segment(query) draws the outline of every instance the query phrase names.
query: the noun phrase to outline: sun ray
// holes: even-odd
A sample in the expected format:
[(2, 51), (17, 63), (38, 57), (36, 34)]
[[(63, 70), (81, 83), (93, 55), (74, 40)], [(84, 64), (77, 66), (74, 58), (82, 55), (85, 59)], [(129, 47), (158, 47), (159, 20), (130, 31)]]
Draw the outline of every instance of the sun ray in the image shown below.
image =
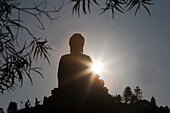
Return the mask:
[(95, 61), (94, 63), (93, 61), (92, 67), (91, 67), (93, 72), (95, 72), (97, 74), (101, 74), (103, 67), (103, 65), (99, 62)]

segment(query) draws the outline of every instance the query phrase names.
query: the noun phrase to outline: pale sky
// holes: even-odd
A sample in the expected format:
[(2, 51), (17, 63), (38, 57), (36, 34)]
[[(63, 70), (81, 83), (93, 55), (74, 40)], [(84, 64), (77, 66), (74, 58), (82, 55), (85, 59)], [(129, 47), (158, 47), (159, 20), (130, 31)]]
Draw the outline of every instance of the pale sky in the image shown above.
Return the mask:
[[(92, 6), (92, 13), (87, 15), (81, 14), (80, 19), (76, 14), (72, 15), (71, 9), (73, 5), (65, 2), (62, 10), (58, 14), (59, 18), (50, 25), (50, 22), (45, 19), (43, 19), (46, 29), (45, 31), (40, 31), (36, 26), (36, 22), (33, 18), (24, 16), (25, 24), (29, 25), (33, 33), (40, 37), (48, 37), (49, 42), (56, 52), (51, 52), (51, 66), (49, 66), (47, 62), (42, 60), (37, 64), (43, 68), (44, 80), (38, 75), (32, 75), (34, 85), (32, 86), (26, 75), (24, 79), (24, 83), (22, 88), (18, 88), (14, 91), (5, 92), (3, 95), (0, 95), (0, 106), (6, 110), (10, 101), (14, 101), (18, 103), (18, 108), (23, 108), (25, 105), (19, 102), (24, 102), (28, 99), (31, 101), (32, 107), (36, 96), (42, 102), (44, 96), (50, 96), (50, 93), (53, 88), (57, 87), (57, 73), (59, 60), (62, 55), (69, 53), (68, 41), (72, 34), (77, 32), (82, 34), (85, 38), (84, 54), (91, 56), (93, 60), (99, 60), (105, 64), (104, 71), (101, 75), (101, 77), (105, 82), (105, 86), (109, 88), (109, 93), (113, 95), (118, 94), (122, 94), (125, 87), (130, 86), (133, 90), (137, 85), (142, 89), (144, 98), (148, 100), (154, 95), (158, 106), (170, 106), (170, 97), (169, 99), (170, 91), (169, 85), (170, 77), (170, 20), (170, 6), (169, 8), (170, 1), (168, 0), (160, 1), (162, 0), (156, 0), (153, 6), (149, 7), (151, 12), (152, 16), (148, 16), (146, 10), (142, 10), (134, 17), (134, 10), (132, 10), (126, 14), (117, 13), (114, 20), (109, 12), (99, 16), (100, 9)], [(48, 1), (48, 7), (49, 9), (56, 5), (57, 7), (62, 3), (61, 0)], [(34, 4), (34, 0), (22, 0), (22, 5), (28, 7)], [(23, 35), (22, 32), (20, 36), (27, 36), (27, 34)], [(37, 2), (41, 0), (37, 0)]]

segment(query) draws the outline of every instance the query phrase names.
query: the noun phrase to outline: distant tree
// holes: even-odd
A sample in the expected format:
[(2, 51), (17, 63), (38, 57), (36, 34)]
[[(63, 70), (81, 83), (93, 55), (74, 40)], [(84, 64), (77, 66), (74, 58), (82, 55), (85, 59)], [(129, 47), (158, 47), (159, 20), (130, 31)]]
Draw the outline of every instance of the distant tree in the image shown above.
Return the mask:
[(25, 103), (25, 107), (26, 109), (30, 108), (31, 104), (28, 98), (27, 101)]
[(10, 102), (7, 110), (7, 113), (14, 113), (18, 110), (17, 105), (17, 103), (15, 102)]
[(36, 98), (35, 99), (35, 106), (39, 106), (40, 105), (40, 101)]
[(4, 112), (3, 108), (0, 108), (0, 113), (4, 113)]
[(170, 113), (170, 108), (169, 110), (168, 106), (162, 107), (164, 106), (160, 106), (159, 110), (160, 112), (161, 113)]
[(170, 108), (167, 106), (165, 106), (165, 109), (167, 113), (170, 113)]
[(166, 111), (167, 110), (170, 110), (168, 106), (165, 106)]
[(122, 102), (122, 98), (121, 95), (118, 94), (118, 95), (113, 96), (113, 99), (115, 103), (121, 103)]
[(154, 97), (152, 96), (150, 101), (151, 105), (156, 106), (156, 101)]
[(136, 103), (138, 100), (137, 96), (134, 94), (132, 94), (131, 98), (130, 103)]
[(142, 94), (142, 90), (138, 87), (140, 86), (136, 86), (136, 88), (134, 90), (134, 94), (137, 98), (137, 101), (141, 100), (143, 98)]
[(129, 103), (130, 101), (132, 96), (132, 92), (130, 87), (126, 87), (123, 93), (123, 99), (125, 103)]

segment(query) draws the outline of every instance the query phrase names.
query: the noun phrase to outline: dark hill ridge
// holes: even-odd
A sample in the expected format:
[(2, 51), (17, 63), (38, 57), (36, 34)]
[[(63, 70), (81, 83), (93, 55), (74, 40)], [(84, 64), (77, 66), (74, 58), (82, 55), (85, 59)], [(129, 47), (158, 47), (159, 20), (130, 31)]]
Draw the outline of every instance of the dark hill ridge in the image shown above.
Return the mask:
[(154, 105), (153, 103), (143, 99), (136, 101), (128, 103), (123, 102), (120, 96), (120, 95), (113, 96), (108, 93), (108, 89), (104, 86), (104, 81), (100, 79), (98, 75), (94, 78), (92, 83), (88, 83), (90, 84), (87, 89), (87, 87), (82, 88), (69, 85), (71, 86), (68, 88), (56, 88), (51, 91), (51, 96), (47, 97), (44, 97), (43, 104), (44, 105), (40, 105), (33, 107), (27, 108), (17, 111), (17, 113), (170, 113), (169, 108), (167, 107), (157, 107), (155, 103)]

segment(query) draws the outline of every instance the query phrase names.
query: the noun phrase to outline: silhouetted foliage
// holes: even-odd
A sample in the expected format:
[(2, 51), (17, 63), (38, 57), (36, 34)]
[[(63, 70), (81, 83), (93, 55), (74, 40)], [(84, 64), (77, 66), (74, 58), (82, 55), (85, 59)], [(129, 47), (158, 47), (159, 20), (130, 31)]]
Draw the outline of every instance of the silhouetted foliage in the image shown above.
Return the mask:
[(0, 113), (4, 113), (4, 112), (3, 108), (0, 108)]
[[(58, 18), (58, 16), (54, 16), (61, 8), (61, 7), (58, 9), (54, 8), (54, 9), (49, 11), (47, 10), (46, 9), (47, 2), (45, 1), (38, 4), (36, 4), (32, 7), (22, 7), (21, 3), (18, 2), (14, 0), (0, 0), (0, 60), (0, 93), (2, 93), (6, 90), (11, 89), (13, 90), (20, 82), (22, 87), (23, 79), (23, 75), (27, 75), (32, 83), (31, 73), (34, 72), (38, 73), (42, 76), (40, 72), (41, 68), (37, 67), (33, 67), (32, 63), (33, 63), (34, 59), (36, 60), (39, 58), (43, 58), (48, 61), (49, 65), (50, 63), (49, 57), (50, 55), (48, 51), (53, 49), (46, 43), (48, 42), (47, 38), (42, 38), (36, 37), (28, 27), (24, 24), (25, 20), (22, 19), (23, 14), (25, 14), (31, 16), (36, 20), (37, 20), (39, 25), (36, 26), (42, 30), (46, 29), (45, 28), (44, 24), (43, 26), (43, 21), (41, 20), (42, 16), (47, 17), (48, 20), (52, 22), (54, 20)], [(26, 41), (23, 47), (21, 47), (22, 45), (18, 43), (19, 33), (21, 30), (27, 34), (29, 34), (29, 36), (25, 36), (21, 38)], [(31, 39), (28, 42), (27, 38)]]
[(31, 104), (29, 99), (27, 99), (27, 101), (25, 103), (25, 107), (26, 109), (30, 108)]
[(156, 106), (156, 101), (154, 97), (152, 96), (150, 101), (151, 105)]
[(140, 90), (139, 86), (136, 86), (135, 90), (134, 88), (134, 93), (132, 93), (130, 102), (132, 103), (136, 103), (136, 102), (141, 100), (143, 98), (141, 88)]
[[(56, 88), (51, 91), (51, 96), (47, 97), (44, 97), (43, 104), (44, 105), (40, 105), (33, 107), (29, 107), (29, 109), (22, 109), (17, 112), (18, 113), (57, 113), (106, 113), (169, 113), (170, 111), (168, 106), (163, 107), (163, 106), (157, 107), (159, 106), (154, 105), (149, 101), (145, 99), (141, 99), (133, 103), (131, 102), (127, 104), (120, 100), (123, 98), (119, 94), (111, 96), (108, 92), (108, 90), (105, 90), (104, 86), (98, 82), (99, 80), (98, 76), (95, 80), (97, 84), (92, 84), (96, 87), (93, 87), (87, 96), (83, 95), (79, 90), (75, 90), (73, 91), (72, 89), (68, 90), (69, 89), (66, 90), (62, 88)], [(102, 87), (97, 87), (98, 85)]]
[(137, 98), (137, 101), (141, 100), (143, 98), (141, 88), (140, 90), (139, 86), (136, 86), (135, 90), (134, 88), (134, 94)]
[(130, 87), (126, 87), (123, 93), (123, 99), (125, 103), (130, 103), (132, 95), (132, 92)]
[(135, 102), (139, 101), (136, 95), (134, 94), (132, 94), (131, 98), (130, 103), (137, 103)]
[[(153, 5), (153, 0), (103, 0), (102, 3), (99, 3), (99, 0), (71, 0), (72, 2), (76, 2), (74, 6), (73, 7), (72, 13), (73, 12), (74, 14), (74, 12), (78, 14), (80, 17), (80, 10), (82, 9), (85, 14), (87, 14), (87, 9), (90, 13), (91, 11), (90, 5), (93, 3), (100, 7), (102, 11), (101, 14), (105, 13), (107, 11), (111, 11), (113, 19), (116, 12), (124, 13), (123, 14), (127, 12), (136, 7), (135, 12), (134, 14), (136, 15), (140, 8), (141, 10), (142, 6), (147, 11), (149, 15), (151, 15), (150, 11), (148, 7), (149, 5)], [(102, 4), (103, 3), (105, 4)]]
[(121, 103), (122, 102), (122, 98), (121, 95), (117, 95), (113, 96), (113, 99), (115, 103)]
[(36, 98), (35, 99), (35, 106), (39, 106), (40, 105), (40, 101)]
[(10, 102), (7, 110), (7, 113), (14, 113), (18, 110), (17, 105), (18, 104), (14, 102)]

